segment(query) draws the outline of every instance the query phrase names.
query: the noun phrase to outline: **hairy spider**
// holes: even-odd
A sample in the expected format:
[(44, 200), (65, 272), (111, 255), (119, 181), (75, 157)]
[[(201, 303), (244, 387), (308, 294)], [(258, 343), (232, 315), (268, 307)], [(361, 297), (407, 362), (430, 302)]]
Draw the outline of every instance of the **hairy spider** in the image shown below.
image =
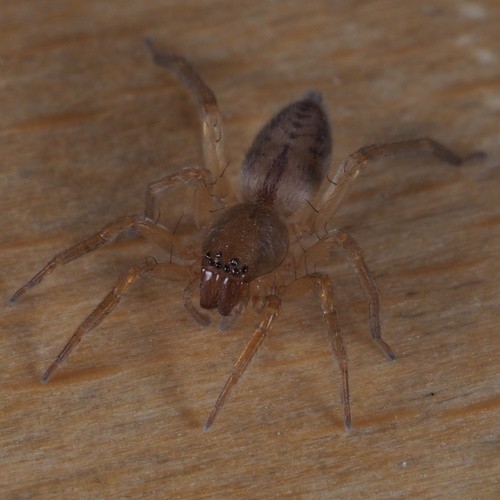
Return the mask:
[[(155, 63), (168, 68), (197, 98), (202, 112), (204, 168), (186, 168), (149, 184), (145, 198), (145, 213), (120, 218), (108, 224), (91, 237), (58, 254), (11, 297), (13, 303), (58, 267), (112, 242), (120, 234), (131, 230), (134, 236), (147, 238), (174, 255), (174, 260), (164, 264), (150, 258), (134, 264), (79, 327), (40, 380), (45, 384), (87, 333), (96, 327), (114, 309), (133, 282), (140, 277), (185, 281), (184, 304), (195, 320), (206, 326), (210, 321), (208, 314), (202, 312), (192, 300), (193, 289), (199, 283), (200, 305), (203, 310), (217, 309), (226, 328), (241, 314), (250, 300), (263, 317), (239, 357), (206, 422), (206, 429), (210, 427), (269, 331), (280, 310), (283, 298), (290, 301), (313, 291), (320, 302), (329, 339), (339, 370), (341, 400), (346, 428), (351, 427), (347, 358), (336, 313), (334, 288), (329, 275), (315, 271), (318, 264), (325, 261), (338, 246), (344, 251), (351, 262), (368, 300), (370, 329), (373, 340), (389, 360), (395, 359), (394, 353), (381, 337), (379, 293), (359, 247), (352, 237), (340, 229), (327, 229), (327, 224), (363, 167), (371, 162), (389, 157), (430, 154), (453, 165), (461, 164), (461, 158), (434, 140), (426, 138), (365, 146), (346, 158), (339, 167), (328, 174), (331, 154), (331, 133), (320, 92), (311, 91), (276, 114), (257, 134), (241, 166), (242, 193), (240, 198), (234, 193), (224, 173), (227, 166), (224, 154), (223, 126), (215, 95), (185, 59), (177, 55), (157, 52), (150, 40), (146, 38), (145, 43)], [(200, 238), (195, 246), (182, 244), (181, 237), (157, 222), (156, 196), (183, 183), (193, 183), (197, 188), (194, 195), (194, 219)]]

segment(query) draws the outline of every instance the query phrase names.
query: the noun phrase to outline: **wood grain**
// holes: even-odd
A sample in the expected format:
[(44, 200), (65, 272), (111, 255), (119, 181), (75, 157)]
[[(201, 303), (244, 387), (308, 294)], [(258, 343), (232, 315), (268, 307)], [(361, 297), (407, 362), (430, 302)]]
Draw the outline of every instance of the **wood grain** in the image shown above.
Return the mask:
[[(5, 1), (0, 18), (0, 142), (1, 278), (0, 351), (1, 355), (0, 488), (3, 497), (264, 497), (289, 495), (326, 498), (395, 497), (498, 498), (499, 231), (500, 8), (496, 0), (401, 2), (396, 0), (283, 2), (211, 1)], [(237, 179), (239, 164), (257, 129), (281, 107), (313, 87), (323, 92), (334, 125), (335, 163), (364, 144), (429, 135), (464, 155), (478, 149), (487, 152), (486, 160), (454, 168), (426, 158), (382, 162), (364, 173), (334, 222), (357, 238), (381, 288), (385, 337), (397, 354), (396, 362), (386, 362), (369, 339), (365, 303), (352, 272), (340, 257), (331, 264), (350, 363), (353, 429), (348, 433), (343, 430), (336, 376), (318, 305), (311, 297), (287, 306), (210, 433), (202, 425), (233, 363), (258, 319), (251, 315), (228, 334), (196, 326), (182, 306), (182, 284), (139, 283), (110, 317), (83, 342), (51, 384), (42, 387), (38, 378), (79, 323), (130, 264), (148, 255), (163, 257), (145, 243), (124, 240), (62, 268), (12, 307), (7, 298), (54, 254), (118, 216), (141, 211), (146, 183), (182, 166), (200, 164), (200, 135), (196, 104), (168, 73), (152, 65), (139, 41), (145, 35), (187, 56), (215, 90), (224, 114), (231, 174)], [(162, 215), (177, 213), (164, 201)]]

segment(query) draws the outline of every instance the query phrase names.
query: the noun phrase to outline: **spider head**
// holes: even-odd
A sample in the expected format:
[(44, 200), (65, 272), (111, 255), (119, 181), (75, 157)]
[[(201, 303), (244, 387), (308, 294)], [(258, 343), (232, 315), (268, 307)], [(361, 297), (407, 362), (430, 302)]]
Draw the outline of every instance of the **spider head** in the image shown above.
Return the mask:
[(288, 235), (287, 228), (275, 213), (267, 207), (249, 203), (242, 203), (227, 209), (215, 222), (204, 238), (201, 270), (200, 301), (201, 307), (208, 309), (218, 308), (219, 313), (224, 316), (229, 315), (234, 307), (248, 296), (249, 285), (251, 281), (258, 277), (271, 272), (279, 266), (285, 257), (288, 249)]

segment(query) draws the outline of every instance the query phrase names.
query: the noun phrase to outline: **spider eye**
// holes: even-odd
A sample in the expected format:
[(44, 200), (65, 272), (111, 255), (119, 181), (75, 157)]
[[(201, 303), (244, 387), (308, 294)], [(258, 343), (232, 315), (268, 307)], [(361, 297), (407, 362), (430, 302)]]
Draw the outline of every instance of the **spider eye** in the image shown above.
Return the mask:
[(209, 266), (219, 270), (223, 270), (224, 272), (236, 277), (244, 276), (248, 271), (248, 266), (244, 265), (240, 267), (240, 261), (238, 258), (234, 257), (229, 260), (229, 262), (225, 262), (222, 257), (222, 252), (218, 251), (214, 253), (210, 251), (205, 251), (204, 257), (208, 265)]

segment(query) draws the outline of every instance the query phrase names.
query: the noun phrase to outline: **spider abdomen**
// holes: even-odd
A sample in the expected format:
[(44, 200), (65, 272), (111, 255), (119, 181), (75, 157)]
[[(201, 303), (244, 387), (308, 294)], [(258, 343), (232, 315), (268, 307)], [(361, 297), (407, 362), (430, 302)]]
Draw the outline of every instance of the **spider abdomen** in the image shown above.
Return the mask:
[(254, 140), (246, 156), (242, 166), (242, 191), (244, 198), (248, 201), (272, 207), (280, 213), (287, 215), (294, 213), (309, 199), (315, 194), (327, 172), (331, 150), (331, 135), (329, 122), (321, 103), (321, 93), (311, 91), (302, 99), (287, 106), (270, 120), (260, 131)]

